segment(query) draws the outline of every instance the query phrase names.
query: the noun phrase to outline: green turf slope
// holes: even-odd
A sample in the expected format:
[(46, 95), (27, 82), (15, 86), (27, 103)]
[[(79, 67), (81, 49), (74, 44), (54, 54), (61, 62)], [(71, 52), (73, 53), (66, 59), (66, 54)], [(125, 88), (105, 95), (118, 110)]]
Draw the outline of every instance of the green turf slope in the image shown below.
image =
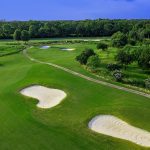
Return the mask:
[[(0, 150), (74, 150), (142, 150), (146, 149), (127, 141), (114, 138), (95, 133), (87, 128), (88, 121), (94, 116), (98, 114), (110, 114), (118, 117), (137, 127), (150, 131), (150, 100), (141, 96), (99, 85), (67, 73), (49, 66), (31, 62), (20, 53), (14, 55), (3, 57), (0, 60), (3, 65), (0, 68)], [(67, 98), (59, 105), (51, 109), (44, 110), (36, 107), (37, 101), (23, 96), (19, 92), (19, 90), (32, 84), (37, 84), (44, 85), (48, 87), (61, 89), (67, 93)]]

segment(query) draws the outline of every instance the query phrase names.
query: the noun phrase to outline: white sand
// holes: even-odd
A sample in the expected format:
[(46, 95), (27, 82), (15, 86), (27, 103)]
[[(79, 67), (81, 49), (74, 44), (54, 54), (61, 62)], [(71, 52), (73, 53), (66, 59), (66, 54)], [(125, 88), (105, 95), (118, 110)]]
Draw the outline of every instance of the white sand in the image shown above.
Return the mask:
[(62, 91), (57, 89), (53, 89), (45, 87), (38, 85), (33, 85), (35, 86), (31, 86), (24, 89), (19, 92), (25, 96), (31, 97), (39, 100), (39, 104), (38, 102), (37, 107), (44, 108), (49, 108), (53, 107), (57, 105), (66, 97), (66, 93)]
[(40, 49), (46, 49), (50, 48), (50, 46), (41, 46)]
[(94, 39), (96, 40), (91, 40), (97, 42), (102, 40), (98, 39)]
[(72, 48), (61, 48), (61, 50), (68, 51), (72, 51), (76, 49)]
[(90, 129), (96, 132), (100, 133), (114, 137), (127, 140), (142, 146), (149, 147), (150, 147), (150, 132), (146, 131), (136, 127), (132, 126), (116, 117), (109, 115), (101, 115), (94, 117), (89, 123), (88, 125)]

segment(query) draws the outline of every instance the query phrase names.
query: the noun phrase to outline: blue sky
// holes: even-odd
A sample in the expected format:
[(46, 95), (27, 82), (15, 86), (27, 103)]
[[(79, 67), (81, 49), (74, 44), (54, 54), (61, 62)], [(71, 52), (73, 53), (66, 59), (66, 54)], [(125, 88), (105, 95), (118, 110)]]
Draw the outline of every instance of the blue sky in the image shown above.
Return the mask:
[(138, 19), (140, 18), (145, 19), (150, 19), (150, 0), (0, 0), (0, 19), (13, 20), (71, 20), (90, 19), (103, 18), (116, 19), (120, 18), (121, 19), (133, 19), (131, 18)]

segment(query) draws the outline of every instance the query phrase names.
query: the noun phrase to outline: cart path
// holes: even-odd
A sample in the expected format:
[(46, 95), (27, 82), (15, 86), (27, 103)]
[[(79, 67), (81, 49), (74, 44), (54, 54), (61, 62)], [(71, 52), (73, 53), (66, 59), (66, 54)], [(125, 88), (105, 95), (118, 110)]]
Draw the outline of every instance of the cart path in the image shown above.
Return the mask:
[(23, 52), (24, 56), (28, 58), (30, 60), (34, 62), (36, 62), (42, 64), (48, 65), (54, 67), (58, 69), (60, 69), (66, 72), (79, 77), (95, 83), (99, 84), (113, 88), (121, 90), (132, 93), (143, 96), (149, 98), (150, 98), (150, 94), (145, 94), (147, 93), (142, 92), (132, 89), (116, 85), (114, 85), (114, 84), (99, 80), (92, 78), (82, 74), (66, 68), (52, 63), (45, 62), (35, 59), (28, 55), (27, 50), (29, 49), (27, 49), (23, 50)]

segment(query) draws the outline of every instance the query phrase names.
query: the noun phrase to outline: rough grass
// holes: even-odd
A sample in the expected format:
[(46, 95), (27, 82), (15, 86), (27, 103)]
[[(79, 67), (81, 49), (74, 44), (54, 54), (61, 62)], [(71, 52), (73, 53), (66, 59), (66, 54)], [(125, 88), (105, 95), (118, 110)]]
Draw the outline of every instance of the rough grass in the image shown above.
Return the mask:
[(17, 45), (0, 45), (0, 57), (3, 56), (9, 55), (12, 54), (19, 52), (25, 48), (25, 46)]
[[(73, 44), (51, 44), (52, 48), (46, 50), (42, 50), (38, 48), (40, 47), (34, 47), (28, 52), (34, 57), (41, 60), (48, 62), (52, 62), (66, 67), (76, 71), (79, 71), (83, 73), (85, 72), (87, 75), (87, 71), (82, 67), (75, 61), (75, 57), (81, 53), (85, 48), (91, 48), (95, 50), (96, 52), (100, 57), (101, 61), (101, 65), (99, 69), (100, 70), (99, 75), (112, 80), (113, 79), (110, 74), (112, 74), (105, 68), (107, 68), (107, 64), (112, 63), (116, 63), (114, 59), (115, 56), (118, 49), (110, 47), (108, 48), (109, 53), (104, 51), (98, 50), (96, 48), (96, 43), (75, 43)], [(150, 77), (150, 70), (142, 70), (136, 63), (132, 63), (134, 64), (129, 65), (126, 70), (123, 70), (124, 76), (126, 80), (133, 81), (134, 83), (134, 81), (138, 83), (143, 82), (144, 85), (144, 80)], [(74, 48), (77, 50), (70, 52), (66, 51), (66, 52), (59, 50), (63, 47), (70, 48)]]

